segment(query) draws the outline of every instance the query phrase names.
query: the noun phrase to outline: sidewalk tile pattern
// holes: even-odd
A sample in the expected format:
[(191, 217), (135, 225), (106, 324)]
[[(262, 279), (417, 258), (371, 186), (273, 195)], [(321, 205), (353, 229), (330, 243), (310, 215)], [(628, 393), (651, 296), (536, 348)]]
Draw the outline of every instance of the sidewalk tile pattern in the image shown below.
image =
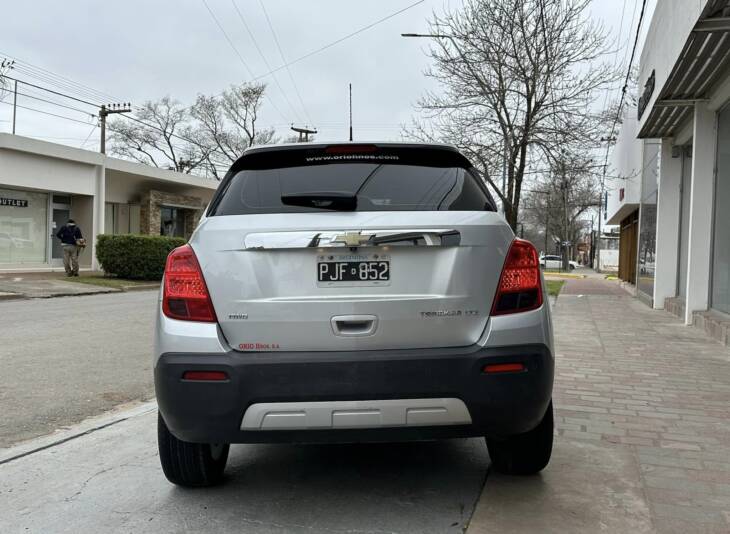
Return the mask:
[(615, 444), (632, 450), (638, 464), (646, 499), (650, 506), (654, 528), (661, 533), (689, 532), (730, 533), (730, 348), (720, 345), (695, 328), (686, 327), (667, 312), (653, 310), (625, 293), (616, 283), (598, 280), (570, 281), (559, 297), (554, 310), (556, 342), (556, 379), (554, 396), (557, 432), (561, 439)]

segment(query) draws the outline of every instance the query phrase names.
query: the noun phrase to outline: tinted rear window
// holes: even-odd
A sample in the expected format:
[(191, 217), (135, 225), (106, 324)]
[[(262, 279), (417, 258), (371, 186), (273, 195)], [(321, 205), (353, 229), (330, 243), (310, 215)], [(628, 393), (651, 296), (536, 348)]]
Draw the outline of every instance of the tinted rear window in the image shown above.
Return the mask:
[(473, 211), (494, 210), (493, 203), (485, 189), (469, 171), (460, 167), (443, 167), (364, 162), (360, 163), (338, 163), (294, 166), (278, 168), (243, 170), (234, 175), (221, 193), (212, 215), (232, 215), (266, 213), (288, 213), (321, 212), (324, 208), (286, 204), (282, 202), (282, 195), (305, 195), (319, 193), (331, 193), (353, 195), (357, 198), (357, 211)]

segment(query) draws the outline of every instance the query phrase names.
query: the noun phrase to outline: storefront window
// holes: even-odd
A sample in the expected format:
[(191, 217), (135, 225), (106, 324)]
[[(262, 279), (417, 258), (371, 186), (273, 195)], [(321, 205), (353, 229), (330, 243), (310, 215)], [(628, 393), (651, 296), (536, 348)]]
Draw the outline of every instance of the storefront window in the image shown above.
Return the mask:
[(165, 236), (184, 237), (185, 227), (185, 215), (184, 210), (176, 208), (161, 206), (161, 223), (160, 234)]
[(642, 181), (642, 195), (640, 211), (640, 226), (637, 289), (648, 296), (653, 297), (655, 270), (657, 201), (658, 193), (658, 165), (659, 145), (655, 143), (645, 143), (644, 150)]
[(48, 226), (48, 194), (40, 193), (0, 188), (0, 264), (46, 263), (46, 253)]
[(719, 116), (718, 132), (717, 175), (714, 212), (714, 228), (712, 278), (712, 294), (711, 305), (714, 309), (730, 314), (730, 211), (728, 207), (730, 203), (730, 109), (726, 108)]

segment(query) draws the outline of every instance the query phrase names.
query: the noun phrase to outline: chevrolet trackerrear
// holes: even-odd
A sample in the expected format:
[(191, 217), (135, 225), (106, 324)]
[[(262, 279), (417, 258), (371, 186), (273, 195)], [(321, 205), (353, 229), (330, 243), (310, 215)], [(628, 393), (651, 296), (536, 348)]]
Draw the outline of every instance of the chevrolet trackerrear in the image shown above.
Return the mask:
[(485, 436), (494, 467), (507, 473), (536, 473), (548, 463), (552, 446), (552, 331), (537, 252), (529, 242), (517, 239), (497, 209), (477, 171), (458, 150), (445, 144), (281, 144), (248, 149), (229, 171), (189, 243), (173, 251), (167, 260), (157, 322), (155, 380), (159, 409), (159, 437), (162, 466), (170, 481), (187, 486), (220, 482), (230, 443), (379, 441)]

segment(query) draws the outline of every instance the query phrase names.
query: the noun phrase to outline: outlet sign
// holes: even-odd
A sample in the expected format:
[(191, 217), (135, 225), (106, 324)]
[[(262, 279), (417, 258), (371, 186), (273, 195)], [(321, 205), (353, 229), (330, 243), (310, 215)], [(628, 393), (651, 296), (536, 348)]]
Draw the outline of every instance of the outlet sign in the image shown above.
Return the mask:
[(28, 207), (28, 200), (22, 199), (17, 199), (2, 197), (0, 197), (0, 206), (17, 207), (24, 208)]

